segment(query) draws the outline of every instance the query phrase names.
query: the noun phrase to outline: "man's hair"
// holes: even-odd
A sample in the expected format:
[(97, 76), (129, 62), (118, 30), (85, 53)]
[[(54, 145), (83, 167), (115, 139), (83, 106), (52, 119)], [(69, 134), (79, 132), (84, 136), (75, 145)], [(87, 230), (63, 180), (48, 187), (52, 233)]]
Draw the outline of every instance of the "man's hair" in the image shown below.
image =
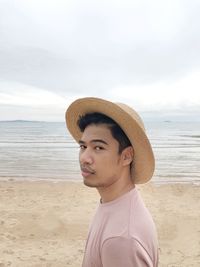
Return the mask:
[(77, 122), (77, 124), (81, 132), (84, 132), (85, 128), (90, 125), (94, 124), (95, 125), (106, 124), (110, 130), (113, 137), (114, 138), (118, 141), (119, 145), (119, 155), (126, 147), (131, 146), (132, 146), (130, 141), (124, 132), (121, 128), (114, 120), (107, 116), (101, 113), (95, 112), (93, 113), (88, 113), (82, 116), (80, 116)]

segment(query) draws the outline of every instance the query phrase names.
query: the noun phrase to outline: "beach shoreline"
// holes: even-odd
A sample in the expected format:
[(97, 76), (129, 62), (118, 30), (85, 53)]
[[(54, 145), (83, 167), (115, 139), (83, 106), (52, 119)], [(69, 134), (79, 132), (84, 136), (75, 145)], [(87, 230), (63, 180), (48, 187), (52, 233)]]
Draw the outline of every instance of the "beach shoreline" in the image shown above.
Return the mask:
[[(99, 200), (99, 196), (95, 189), (86, 188), (80, 181), (71, 182), (67, 181), (46, 180), (32, 181), (18, 180), (14, 178), (4, 180), (0, 180), (0, 240), (0, 266), (30, 267), (43, 266), (62, 267), (66, 266), (77, 267), (81, 265), (88, 228), (89, 224)], [(179, 267), (200, 266), (200, 227), (199, 223), (200, 215), (200, 186), (191, 183), (183, 184), (178, 183), (162, 184), (155, 184), (151, 182), (144, 185), (138, 185), (137, 187), (152, 215), (158, 231), (160, 260), (159, 266), (164, 267)]]

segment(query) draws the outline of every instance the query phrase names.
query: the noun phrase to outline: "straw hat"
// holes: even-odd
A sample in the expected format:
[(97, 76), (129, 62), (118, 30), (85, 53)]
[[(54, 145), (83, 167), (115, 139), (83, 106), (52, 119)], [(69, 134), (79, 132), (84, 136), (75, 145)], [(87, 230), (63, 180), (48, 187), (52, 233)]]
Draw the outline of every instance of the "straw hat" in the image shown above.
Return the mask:
[(137, 113), (133, 109), (126, 105), (121, 103), (114, 103), (103, 99), (90, 97), (78, 99), (71, 104), (68, 108), (65, 115), (67, 128), (73, 137), (77, 142), (81, 139), (82, 133), (79, 128), (77, 124), (79, 117), (87, 113), (97, 112), (102, 113), (113, 119), (123, 130), (129, 139), (134, 149), (134, 156), (133, 163), (131, 167), (131, 176), (133, 180), (136, 184), (144, 183), (151, 179), (154, 171), (155, 166), (155, 162), (153, 153), (151, 145), (145, 133), (144, 125), (141, 119)]

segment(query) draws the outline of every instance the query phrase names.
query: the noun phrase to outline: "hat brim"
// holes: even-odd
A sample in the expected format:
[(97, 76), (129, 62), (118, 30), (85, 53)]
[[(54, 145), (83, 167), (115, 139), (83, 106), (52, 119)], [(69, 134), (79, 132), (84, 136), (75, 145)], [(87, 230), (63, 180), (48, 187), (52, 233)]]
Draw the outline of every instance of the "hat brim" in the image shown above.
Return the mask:
[(102, 113), (113, 119), (123, 130), (129, 139), (134, 149), (134, 158), (133, 163), (131, 167), (131, 177), (135, 184), (145, 183), (152, 178), (155, 167), (155, 161), (151, 145), (147, 136), (141, 119), (137, 113), (131, 108), (123, 104), (118, 103), (114, 103), (103, 99), (90, 97), (85, 97), (87, 98), (82, 98), (75, 101), (69, 106), (65, 114), (66, 124), (69, 131), (73, 137), (77, 142), (81, 139), (82, 133), (79, 128), (77, 124), (79, 117), (87, 113), (97, 112)]

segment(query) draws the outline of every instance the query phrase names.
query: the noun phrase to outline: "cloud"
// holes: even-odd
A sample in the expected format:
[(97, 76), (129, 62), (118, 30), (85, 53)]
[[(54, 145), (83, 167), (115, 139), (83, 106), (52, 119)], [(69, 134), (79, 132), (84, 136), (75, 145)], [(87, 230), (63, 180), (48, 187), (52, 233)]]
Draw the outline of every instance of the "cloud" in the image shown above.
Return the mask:
[(71, 85), (72, 84), (75, 71), (72, 60), (62, 57), (58, 56), (54, 53), (50, 51), (41, 48), (37, 48), (16, 46), (11, 46), (9, 47), (4, 47), (0, 48), (0, 56), (1, 60), (0, 67), (0, 78), (4, 81), (8, 81), (17, 82), (37, 87), (47, 89), (45, 90), (60, 91), (69, 89), (73, 89)]
[[(150, 2), (145, 0), (136, 1), (120, 0), (85, 1), (71, 0), (67, 1), (63, 0), (54, 1), (40, 0), (31, 1), (1, 0), (0, 25), (1, 42), (0, 47), (0, 89), (2, 99), (8, 104), (22, 107), (30, 95), (33, 102), (32, 108), (36, 102), (36, 95), (41, 95), (41, 99), (53, 99), (55, 95), (55, 102), (62, 106), (60, 102), (81, 96), (96, 96), (125, 101), (131, 101), (141, 110), (165, 108), (172, 109), (182, 107), (198, 107), (199, 96), (197, 92), (200, 82), (198, 78), (200, 66), (200, 32), (197, 27), (200, 23), (199, 10), (200, 5), (199, 1), (179, 0), (160, 1), (156, 0)], [(10, 93), (6, 95), (2, 82), (7, 83), (7, 89)]]
[(71, 96), (70, 94), (66, 97), (61, 96), (55, 92), (50, 92), (46, 90), (18, 83), (12, 83), (0, 82), (0, 120), (15, 120), (19, 119), (28, 120), (37, 120), (64, 121), (64, 114), (67, 107), (74, 99), (75, 95)]
[(21, 84), (17, 83), (0, 83), (1, 87), (5, 89), (1, 89), (0, 96), (0, 104), (5, 105), (12, 105), (28, 107), (29, 106), (35, 107), (44, 106), (60, 106), (66, 105), (66, 99), (60, 96), (55, 93), (51, 92), (41, 89)]
[(200, 81), (200, 69), (199, 71), (193, 72), (186, 76), (179, 79), (174, 82), (158, 82), (147, 85), (143, 85), (126, 87), (118, 87), (110, 91), (110, 99), (115, 94), (117, 102), (121, 99), (133, 106), (137, 109), (143, 111), (163, 111), (161, 110), (184, 111), (182, 110), (189, 111), (196, 110), (200, 111), (200, 93), (199, 89)]

